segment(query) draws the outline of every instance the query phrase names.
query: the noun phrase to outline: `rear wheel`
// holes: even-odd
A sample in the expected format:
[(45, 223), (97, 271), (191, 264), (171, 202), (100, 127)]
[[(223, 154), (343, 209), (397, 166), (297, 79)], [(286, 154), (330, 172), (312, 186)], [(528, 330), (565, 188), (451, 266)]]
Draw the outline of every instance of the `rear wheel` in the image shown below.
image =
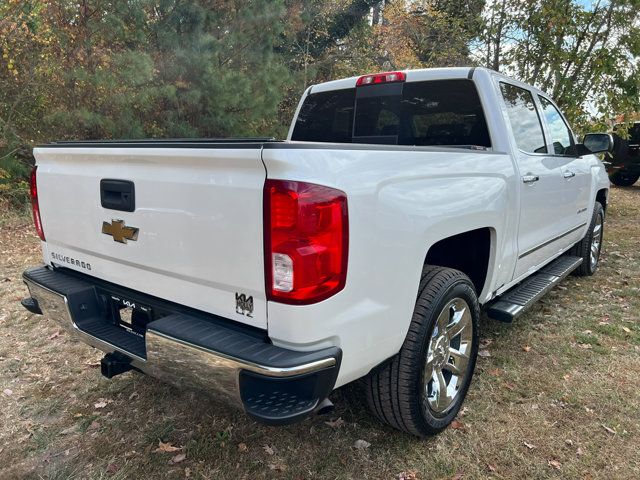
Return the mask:
[(596, 201), (589, 229), (585, 237), (572, 248), (571, 254), (577, 256), (582, 257), (583, 261), (581, 265), (573, 273), (578, 276), (589, 276), (594, 274), (597, 269), (599, 261), (602, 245), (604, 229), (604, 211), (602, 205)]
[(625, 187), (632, 186), (640, 177), (640, 175), (636, 174), (632, 174), (619, 171), (618, 172), (612, 173), (609, 177), (612, 183), (616, 185), (621, 187)]
[(369, 407), (379, 419), (393, 427), (421, 437), (437, 433), (448, 426), (457, 414), (468, 390), (475, 365), (478, 348), (478, 330), (479, 306), (472, 282), (466, 275), (459, 271), (442, 267), (424, 266), (418, 297), (409, 331), (400, 352), (388, 362), (370, 373), (364, 381)]

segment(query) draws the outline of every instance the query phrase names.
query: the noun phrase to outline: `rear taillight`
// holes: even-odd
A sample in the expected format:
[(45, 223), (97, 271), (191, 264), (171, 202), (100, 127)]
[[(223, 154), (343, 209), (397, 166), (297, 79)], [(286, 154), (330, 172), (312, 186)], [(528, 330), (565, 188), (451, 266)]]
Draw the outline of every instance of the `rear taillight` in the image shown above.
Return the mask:
[(39, 208), (37, 185), (37, 166), (34, 166), (31, 172), (30, 179), (30, 191), (34, 224), (38, 235), (41, 240), (45, 242), (45, 239)]
[(326, 299), (343, 289), (346, 280), (348, 245), (348, 222), (347, 199), (345, 193), (339, 190), (314, 184), (292, 181), (266, 180), (264, 192), (264, 228), (267, 299), (290, 304), (310, 304)]
[(397, 71), (395, 72), (387, 72), (367, 75), (359, 77), (356, 82), (356, 86), (361, 86), (379, 84), (385, 83), (404, 82), (406, 78), (405, 73)]

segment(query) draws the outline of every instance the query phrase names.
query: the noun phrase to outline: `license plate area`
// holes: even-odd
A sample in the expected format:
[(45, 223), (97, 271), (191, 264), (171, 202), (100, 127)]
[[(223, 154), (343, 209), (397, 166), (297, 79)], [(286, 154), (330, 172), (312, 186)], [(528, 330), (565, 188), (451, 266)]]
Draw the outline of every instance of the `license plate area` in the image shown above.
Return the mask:
[(127, 298), (116, 295), (110, 295), (111, 312), (113, 323), (128, 332), (144, 338), (147, 324), (153, 320), (153, 310), (148, 306)]

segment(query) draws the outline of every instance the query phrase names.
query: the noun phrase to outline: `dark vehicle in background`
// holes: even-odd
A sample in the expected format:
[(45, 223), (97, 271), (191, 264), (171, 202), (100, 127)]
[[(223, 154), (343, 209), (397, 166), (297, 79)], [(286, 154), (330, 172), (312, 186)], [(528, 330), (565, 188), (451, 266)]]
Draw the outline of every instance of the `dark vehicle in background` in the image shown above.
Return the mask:
[(606, 154), (605, 163), (611, 182), (618, 186), (625, 187), (633, 185), (640, 177), (640, 121), (635, 123), (629, 128), (627, 138), (620, 137), (621, 129), (625, 129), (625, 124), (616, 125), (613, 135), (614, 139), (614, 147), (613, 152)]

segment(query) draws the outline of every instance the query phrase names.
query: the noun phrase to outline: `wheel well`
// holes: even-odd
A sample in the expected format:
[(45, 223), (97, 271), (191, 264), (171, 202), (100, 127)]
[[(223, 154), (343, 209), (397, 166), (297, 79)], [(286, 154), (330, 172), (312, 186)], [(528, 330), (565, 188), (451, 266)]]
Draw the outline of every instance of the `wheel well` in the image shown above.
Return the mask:
[(607, 189), (602, 189), (597, 192), (596, 197), (596, 201), (598, 201), (602, 206), (606, 213), (607, 205)]
[(491, 239), (490, 228), (481, 228), (452, 236), (439, 241), (432, 245), (427, 254), (424, 264), (446, 267), (460, 270), (470, 278), (474, 285), (478, 295), (482, 292), (486, 279), (489, 263)]

